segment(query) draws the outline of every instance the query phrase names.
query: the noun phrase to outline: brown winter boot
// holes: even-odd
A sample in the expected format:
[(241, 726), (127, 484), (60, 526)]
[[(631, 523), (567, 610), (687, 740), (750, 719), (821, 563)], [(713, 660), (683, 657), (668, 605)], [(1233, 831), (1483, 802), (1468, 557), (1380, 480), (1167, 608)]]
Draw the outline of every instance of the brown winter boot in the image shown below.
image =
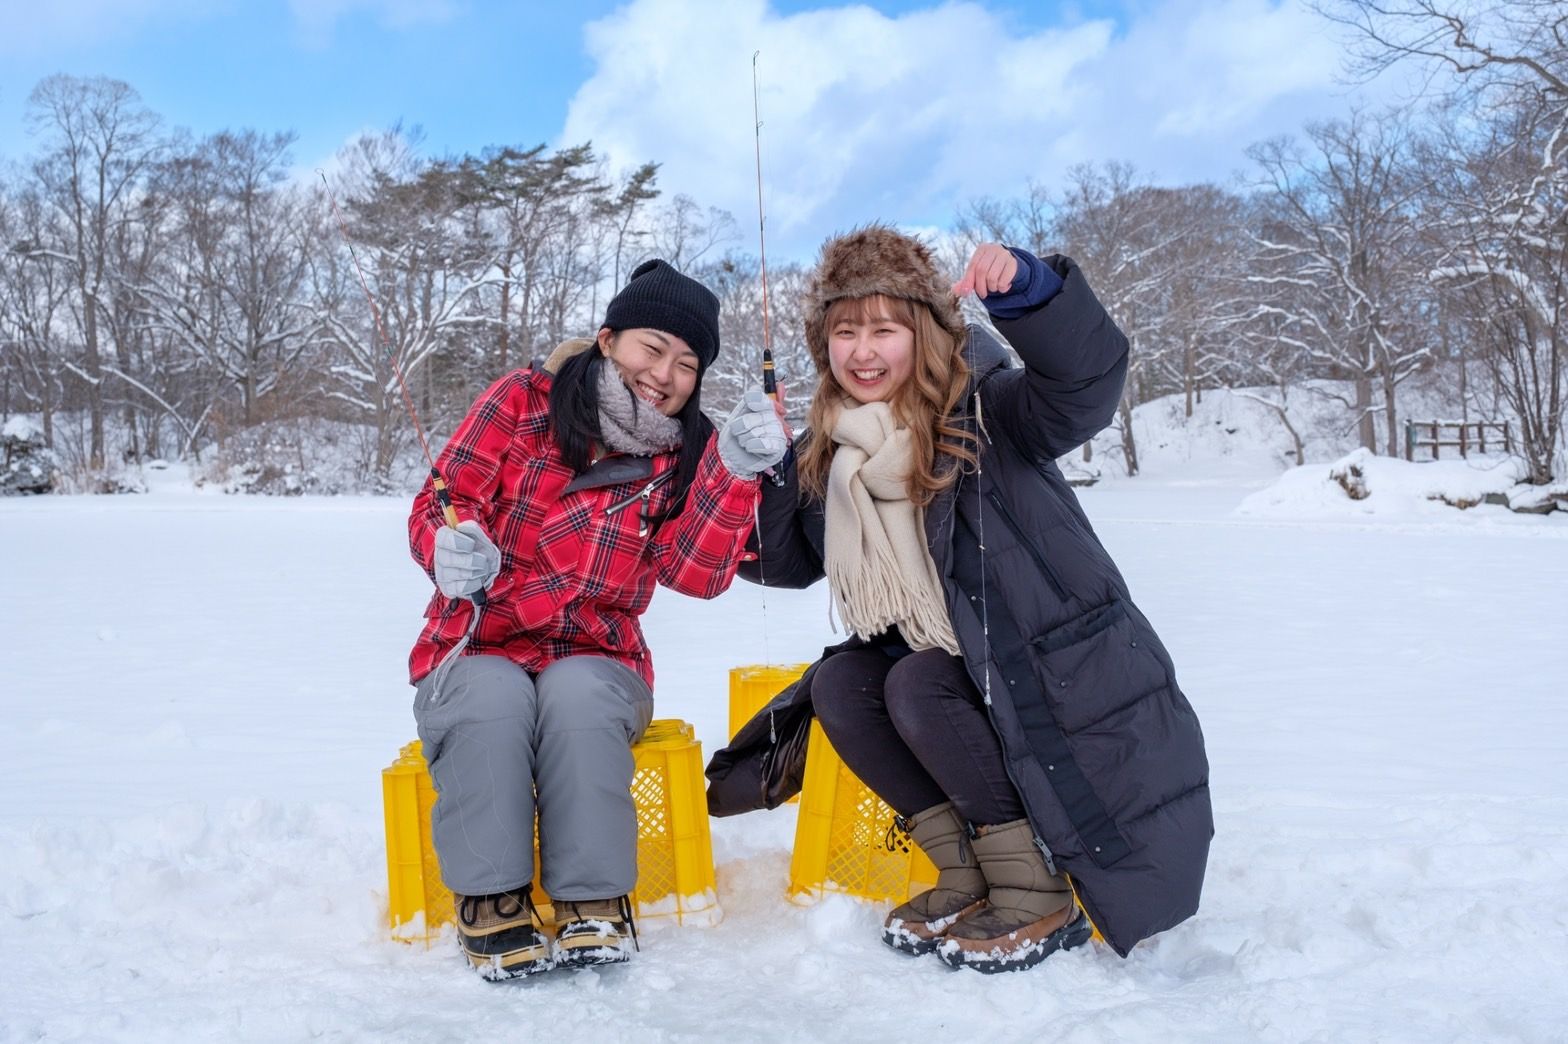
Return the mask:
[(1034, 841), (1033, 830), (1026, 818), (982, 829), (972, 844), (989, 889), (986, 905), (953, 923), (939, 944), (937, 954), (946, 964), (987, 973), (1022, 970), (1039, 963), (1058, 949), (1070, 949), (1087, 942), (1093, 932), (1086, 918), (1078, 909), (1066, 879), (1052, 875)]
[(556, 916), (555, 965), (562, 967), (584, 967), (629, 961), (634, 947), (638, 948), (635, 925), (628, 896), (601, 900), (571, 901), (556, 900), (554, 904)]
[(496, 981), (522, 976), (545, 970), (551, 966), (549, 944), (543, 933), (526, 885), (517, 890), (486, 896), (454, 896), (458, 914), (458, 930), (462, 946), (476, 970), (486, 979)]
[(959, 918), (979, 907), (987, 893), (986, 881), (972, 850), (968, 823), (960, 816), (950, 801), (919, 812), (902, 825), (939, 871), (937, 881), (931, 889), (916, 895), (890, 912), (885, 922), (882, 939), (888, 945), (904, 953), (920, 955), (935, 951), (944, 932)]

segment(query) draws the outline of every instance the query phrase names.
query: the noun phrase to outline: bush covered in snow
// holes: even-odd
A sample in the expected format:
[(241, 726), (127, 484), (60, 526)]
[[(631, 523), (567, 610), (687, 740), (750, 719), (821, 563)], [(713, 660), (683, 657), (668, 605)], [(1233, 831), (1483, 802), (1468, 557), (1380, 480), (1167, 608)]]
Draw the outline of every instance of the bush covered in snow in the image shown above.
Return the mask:
[(422, 475), (417, 464), (402, 460), (389, 477), (375, 476), (369, 462), (374, 458), (374, 431), (368, 427), (320, 420), (261, 423), (231, 435), (218, 446), (197, 481), (212, 484), (228, 493), (249, 493), (284, 496), (366, 493), (404, 493), (416, 488)]
[(46, 448), (43, 430), (29, 418), (17, 416), (7, 421), (0, 431), (0, 495), (21, 495), (50, 493), (55, 489), (60, 471), (57, 459), (52, 451)]

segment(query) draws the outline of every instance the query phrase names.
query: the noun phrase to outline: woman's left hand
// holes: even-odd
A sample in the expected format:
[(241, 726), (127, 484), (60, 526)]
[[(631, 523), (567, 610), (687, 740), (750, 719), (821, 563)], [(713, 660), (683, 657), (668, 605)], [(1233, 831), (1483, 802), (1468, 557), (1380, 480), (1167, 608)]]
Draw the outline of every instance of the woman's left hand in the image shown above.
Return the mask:
[(1018, 270), (1017, 258), (1006, 247), (995, 243), (984, 243), (977, 247), (960, 279), (952, 285), (952, 291), (958, 298), (971, 291), (982, 300), (990, 293), (1006, 293), (1011, 287)]
[(776, 405), (759, 387), (748, 389), (718, 431), (717, 444), (720, 459), (732, 474), (739, 478), (750, 479), (779, 463), (788, 449), (788, 437)]

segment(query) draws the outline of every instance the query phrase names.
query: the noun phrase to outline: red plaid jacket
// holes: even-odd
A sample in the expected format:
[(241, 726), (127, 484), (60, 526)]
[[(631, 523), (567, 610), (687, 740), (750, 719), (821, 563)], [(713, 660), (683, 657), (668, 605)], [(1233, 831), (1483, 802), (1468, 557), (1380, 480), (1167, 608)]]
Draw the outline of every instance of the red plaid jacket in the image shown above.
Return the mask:
[[(624, 662), (653, 686), (652, 661), (638, 620), (650, 602), (656, 582), (687, 595), (711, 599), (729, 588), (753, 524), (759, 481), (737, 479), (723, 466), (711, 436), (682, 513), (653, 529), (645, 520), (669, 510), (675, 453), (645, 459), (610, 456), (579, 478), (563, 461), (548, 428), (549, 372), (535, 369), (513, 371), (479, 397), (437, 460), (459, 518), (479, 520), (502, 553), (501, 568), (466, 654), (501, 654), (532, 672), (570, 655), (601, 655)], [(446, 599), (437, 590), (425, 611), (427, 621), (410, 655), (411, 681), (423, 679), (466, 631), (474, 605), (466, 599)], [(444, 520), (429, 479), (414, 501), (409, 523), (411, 555), (432, 576), (434, 537)], [(646, 474), (628, 481), (625, 474), (640, 467)]]

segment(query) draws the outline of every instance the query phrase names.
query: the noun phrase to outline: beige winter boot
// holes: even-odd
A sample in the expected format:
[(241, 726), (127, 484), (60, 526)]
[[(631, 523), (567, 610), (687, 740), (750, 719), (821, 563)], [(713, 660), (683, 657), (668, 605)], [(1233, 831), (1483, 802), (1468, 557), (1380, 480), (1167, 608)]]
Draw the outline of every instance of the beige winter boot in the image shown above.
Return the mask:
[(493, 982), (546, 970), (551, 966), (549, 941), (544, 936), (526, 885), (515, 891), (483, 896), (454, 895), (458, 916), (458, 931), (461, 944), (471, 963), (481, 976)]
[(1086, 917), (1079, 911), (1066, 879), (1051, 874), (1034, 840), (1033, 829), (1026, 818), (982, 829), (971, 843), (989, 889), (986, 904), (953, 924), (938, 945), (937, 954), (946, 964), (987, 973), (1021, 970), (1039, 963), (1058, 949), (1071, 949), (1088, 941), (1093, 932)]
[(584, 967), (629, 961), (637, 942), (635, 925), (628, 896), (601, 900), (555, 901), (556, 927), (554, 962), (559, 967)]
[(959, 918), (979, 907), (987, 893), (986, 881), (972, 850), (968, 823), (959, 815), (951, 801), (920, 812), (907, 821), (905, 828), (938, 870), (938, 879), (931, 889), (916, 895), (889, 913), (884, 925), (883, 942), (901, 952), (917, 955), (933, 952), (947, 929)]

